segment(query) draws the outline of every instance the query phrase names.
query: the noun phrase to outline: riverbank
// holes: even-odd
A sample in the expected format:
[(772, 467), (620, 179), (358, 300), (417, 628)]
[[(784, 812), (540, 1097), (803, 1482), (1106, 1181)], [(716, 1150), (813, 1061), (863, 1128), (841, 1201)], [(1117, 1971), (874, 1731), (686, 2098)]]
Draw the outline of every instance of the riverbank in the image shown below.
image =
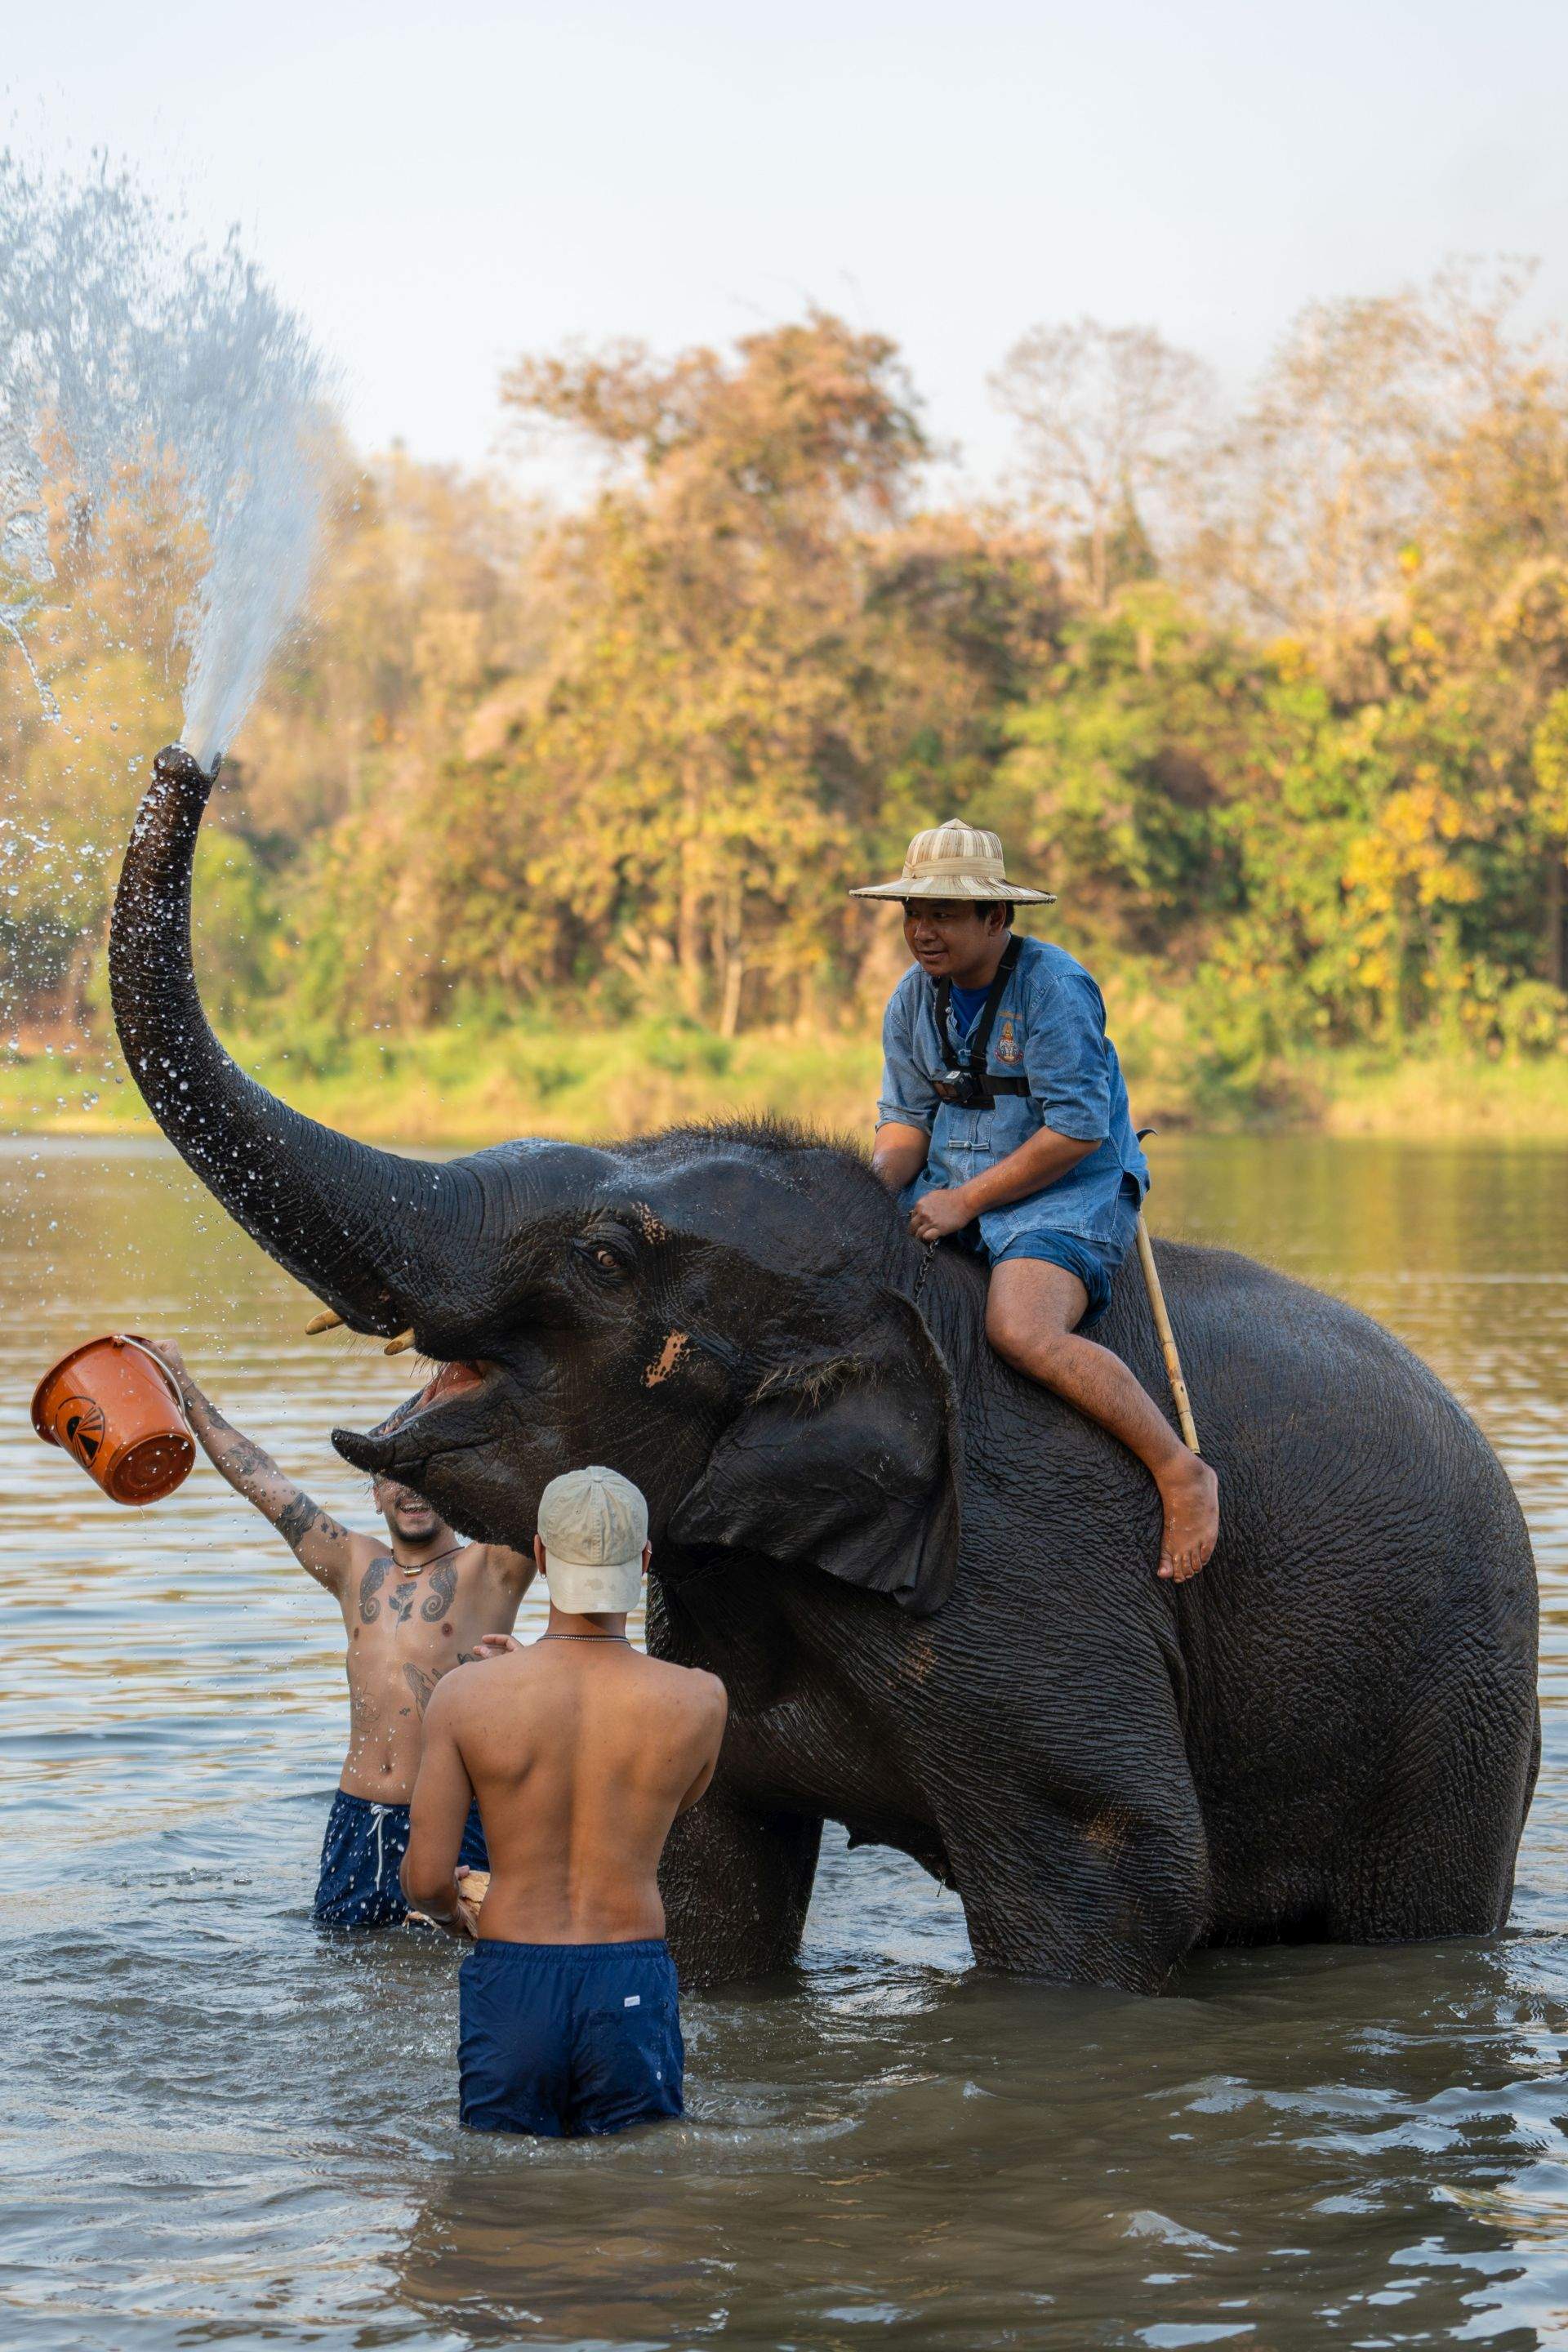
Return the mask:
[[(369, 1139), (447, 1147), (483, 1144), (522, 1133), (572, 1139), (625, 1135), (674, 1123), (738, 1115), (789, 1117), (833, 1132), (867, 1135), (873, 1117), (880, 1060), (875, 1034), (756, 1033), (728, 1041), (698, 1027), (650, 1021), (604, 1032), (525, 1023), (505, 1031), (446, 1027), (397, 1037), (235, 1039), (232, 1049), (242, 1066), (303, 1112)], [(1133, 1027), (1125, 1059), (1139, 1122), (1209, 1132), (1296, 1129), (1344, 1136), (1568, 1141), (1568, 1055), (1514, 1061), (1426, 1057), (1394, 1063), (1362, 1055), (1320, 1055), (1274, 1062), (1243, 1080), (1189, 1076), (1180, 1041), (1149, 1023)], [(0, 1131), (131, 1135), (153, 1131), (143, 1105), (107, 1043), (17, 1053), (0, 1062)]]
[[(302, 1112), (368, 1139), (442, 1146), (485, 1144), (522, 1133), (569, 1139), (620, 1136), (677, 1123), (738, 1114), (793, 1118), (836, 1132), (867, 1131), (881, 1066), (876, 1039), (759, 1033), (729, 1041), (697, 1027), (647, 1022), (605, 1032), (521, 1024), (508, 1031), (438, 1028), (398, 1037), (229, 1039), (229, 1047), (241, 1067)], [(109, 1046), (16, 1055), (0, 1064), (0, 1129), (26, 1132), (132, 1134), (154, 1131), (140, 1096)]]

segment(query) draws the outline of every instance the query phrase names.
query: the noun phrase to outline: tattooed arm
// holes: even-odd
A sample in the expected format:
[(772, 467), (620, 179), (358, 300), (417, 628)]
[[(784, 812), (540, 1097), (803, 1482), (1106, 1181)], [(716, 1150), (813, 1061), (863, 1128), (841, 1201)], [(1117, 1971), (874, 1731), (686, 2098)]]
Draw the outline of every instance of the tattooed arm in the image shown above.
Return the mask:
[(192, 1432), (221, 1475), (279, 1530), (308, 1571), (329, 1589), (337, 1591), (351, 1566), (356, 1539), (307, 1495), (257, 1445), (232, 1427), (196, 1383), (174, 1344), (163, 1342), (153, 1349), (176, 1381)]

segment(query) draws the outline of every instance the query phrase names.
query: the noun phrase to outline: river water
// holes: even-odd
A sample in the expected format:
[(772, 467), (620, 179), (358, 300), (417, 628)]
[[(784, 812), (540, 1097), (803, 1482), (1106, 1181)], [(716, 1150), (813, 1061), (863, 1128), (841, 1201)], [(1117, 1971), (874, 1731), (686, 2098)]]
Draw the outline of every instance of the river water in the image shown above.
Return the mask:
[(307, 1919), (315, 1856), (345, 1727), (336, 1611), (204, 1464), (174, 1499), (144, 1513), (117, 1509), (27, 1427), (31, 1384), (65, 1347), (107, 1328), (175, 1334), (223, 1406), (337, 1512), (370, 1525), (366, 1489), (325, 1444), (333, 1420), (362, 1425), (411, 1385), (366, 1342), (303, 1337), (309, 1306), (156, 1147), (31, 1140), (0, 1145), (0, 1755), (5, 1759), (0, 1934), (5, 2005), (0, 2346), (124, 2352), (211, 2345), (652, 2347), (1280, 2347), (1568, 2344), (1568, 1154), (1279, 1139), (1162, 1142), (1155, 1225), (1238, 1244), (1357, 1301), (1411, 1341), (1479, 1416), (1521, 1490), (1542, 1569), (1545, 1759), (1506, 1937), (1403, 1949), (1294, 1948), (1200, 1958), (1162, 2000), (1030, 1987), (973, 1973), (958, 1905), (899, 1857), (829, 1845), (795, 1976), (689, 2001), (689, 2112), (683, 2124), (595, 2144), (465, 2137), (456, 2124), (454, 1955), (412, 1931), (327, 1945)]

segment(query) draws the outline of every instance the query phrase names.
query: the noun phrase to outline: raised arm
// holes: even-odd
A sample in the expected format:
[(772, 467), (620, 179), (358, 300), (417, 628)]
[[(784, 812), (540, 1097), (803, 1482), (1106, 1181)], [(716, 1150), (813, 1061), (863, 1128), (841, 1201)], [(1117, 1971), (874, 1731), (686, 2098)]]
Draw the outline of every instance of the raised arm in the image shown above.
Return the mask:
[(191, 1431), (224, 1479), (276, 1527), (307, 1570), (330, 1590), (338, 1591), (353, 1564), (355, 1538), (296, 1485), (260, 1447), (234, 1429), (196, 1383), (175, 1343), (149, 1343), (177, 1382)]

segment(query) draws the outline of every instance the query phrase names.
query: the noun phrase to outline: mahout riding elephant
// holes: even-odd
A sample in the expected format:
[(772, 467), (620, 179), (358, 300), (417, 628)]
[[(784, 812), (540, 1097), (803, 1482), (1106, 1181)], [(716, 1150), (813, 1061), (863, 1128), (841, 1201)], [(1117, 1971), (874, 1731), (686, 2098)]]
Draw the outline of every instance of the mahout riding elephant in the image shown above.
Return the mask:
[[(995, 1358), (984, 1340), (984, 1279), (960, 1251), (940, 1252), (917, 1298), (921, 1253), (858, 1153), (784, 1127), (727, 1123), (601, 1149), (522, 1140), (439, 1165), (367, 1148), (298, 1115), (238, 1070), (206, 1025), (191, 971), (190, 867), (209, 782), (188, 754), (162, 753), (124, 863), (110, 940), (114, 1011), (127, 1062), (166, 1136), (228, 1211), (277, 1260), (361, 1334), (413, 1332), (436, 1371), (415, 1411), (383, 1434), (333, 1433), (347, 1461), (412, 1482), (454, 1523), (486, 1539), (527, 1545), (542, 1486), (567, 1466), (604, 1460), (643, 1486), (655, 1550), (650, 1644), (724, 1677), (731, 1724), (711, 1796), (677, 1827), (665, 1868), (671, 1938), (687, 1981), (709, 1983), (775, 1970), (797, 1951), (824, 1821), (906, 1852), (961, 1895), (977, 1962), (1046, 1978), (1154, 1990), (1195, 1946), (1282, 1939), (1385, 1940), (1490, 1932), (1503, 1925), (1538, 1754), (1533, 1561), (1517, 1501), (1489, 1446), (1430, 1371), (1367, 1318), (1237, 1255), (1163, 1244), (1159, 1260), (1225, 1507), (1219, 1548), (1203, 1576), (1178, 1591), (1156, 1580), (1159, 1517), (1152, 1484), (1113, 1440)], [(1161, 1361), (1136, 1270), (1121, 1280), (1101, 1334), (1159, 1393)]]

